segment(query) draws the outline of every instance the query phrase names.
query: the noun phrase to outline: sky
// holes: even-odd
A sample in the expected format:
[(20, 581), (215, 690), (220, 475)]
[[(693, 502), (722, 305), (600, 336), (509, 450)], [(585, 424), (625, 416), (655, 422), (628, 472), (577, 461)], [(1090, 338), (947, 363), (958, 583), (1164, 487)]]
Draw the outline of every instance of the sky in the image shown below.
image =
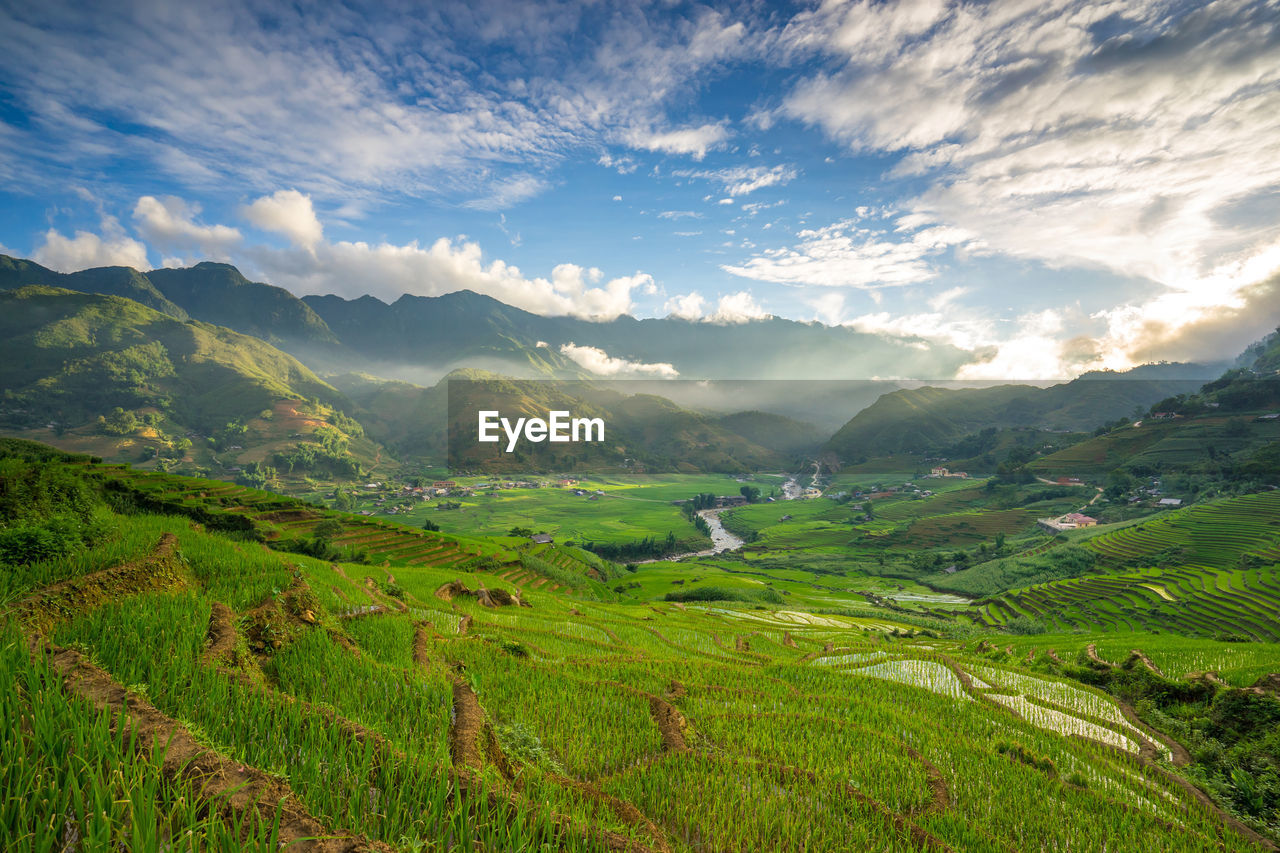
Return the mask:
[(956, 345), (974, 353), (961, 376), (1042, 378), (1150, 362), (1227, 360), (1280, 323), (1280, 2), (800, 2), (796, 3), (566, 2), (103, 2), (0, 0), (0, 250), (64, 272), (114, 263), (144, 269), (218, 259), (294, 292), (394, 298), (471, 289), (536, 313), (606, 320), (625, 314), (731, 325), (772, 315)]

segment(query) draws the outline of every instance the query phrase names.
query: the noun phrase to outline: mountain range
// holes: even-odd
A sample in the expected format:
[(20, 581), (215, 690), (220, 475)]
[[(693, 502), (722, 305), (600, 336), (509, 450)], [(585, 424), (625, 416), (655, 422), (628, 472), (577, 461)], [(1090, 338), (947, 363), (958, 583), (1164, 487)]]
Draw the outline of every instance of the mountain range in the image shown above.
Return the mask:
[[(971, 355), (955, 348), (921, 349), (914, 340), (867, 335), (843, 328), (772, 318), (732, 326), (624, 316), (609, 322), (538, 316), (466, 290), (437, 297), (404, 296), (389, 305), (370, 297), (309, 296), (299, 299), (285, 289), (249, 280), (231, 265), (207, 262), (183, 269), (140, 270), (108, 266), (64, 275), (27, 260), (0, 255), (0, 358), (0, 427), (10, 431), (72, 433), (123, 438), (197, 436), (210, 439), (233, 427), (240, 453), (187, 458), (202, 464), (268, 462), (327, 428), (372, 460), (444, 459), (449, 379), (520, 378), (519, 399), (600, 411), (609, 417), (617, 442), (586, 454), (571, 454), (562, 461), (639, 465), (654, 470), (747, 470), (784, 465), (794, 457), (824, 450), (840, 460), (887, 453), (926, 453), (986, 427), (1085, 430), (1164, 400), (1194, 394), (1206, 380), (1222, 375), (1222, 365), (1153, 365), (1125, 374), (1091, 374), (1049, 388), (1008, 384), (982, 388), (920, 386), (920, 382), (837, 382), (836, 375), (948, 375)], [(683, 378), (704, 376), (717, 382), (596, 377), (574, 359), (572, 346), (600, 348), (612, 357), (644, 364), (667, 364)], [(1270, 346), (1262, 345), (1246, 359), (1245, 373), (1275, 358)], [(822, 381), (742, 381), (812, 375)], [(1236, 394), (1250, 376), (1227, 377)], [(572, 381), (538, 385), (535, 378)]]

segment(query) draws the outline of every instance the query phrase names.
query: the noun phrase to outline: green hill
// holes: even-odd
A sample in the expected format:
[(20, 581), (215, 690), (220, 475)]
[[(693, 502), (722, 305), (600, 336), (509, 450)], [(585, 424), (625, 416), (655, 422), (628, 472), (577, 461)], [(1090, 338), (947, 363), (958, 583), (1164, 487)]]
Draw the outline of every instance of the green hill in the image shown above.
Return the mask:
[(163, 454), (209, 464), (208, 451), (238, 445), (246, 454), (240, 461), (268, 461), (262, 448), (284, 449), (291, 438), (312, 435), (318, 428), (342, 422), (355, 439), (360, 433), (358, 425), (344, 422), (335, 409), (348, 406), (339, 393), (293, 357), (256, 338), (195, 320), (181, 321), (122, 297), (91, 294), (45, 286), (30, 286), (0, 293), (0, 386), (5, 389), (0, 412), (0, 426), (10, 431), (35, 431), (61, 444), (115, 458), (139, 459), (138, 453)]
[(153, 270), (145, 273), (126, 267), (93, 268), (69, 274), (56, 273), (33, 262), (0, 255), (0, 289), (10, 290), (28, 285), (39, 284), (104, 295), (123, 296), (182, 321), (190, 317), (258, 337), (273, 343), (293, 346), (334, 347), (338, 340), (312, 309), (285, 289), (247, 280), (234, 266), (204, 261), (190, 268)]
[[(715, 417), (692, 411), (654, 394), (626, 394), (627, 383), (572, 381), (553, 382), (488, 378), (454, 385), (449, 394), (449, 436), (450, 464), (454, 469), (512, 472), (609, 470), (707, 472), (737, 473), (784, 466), (789, 459), (786, 454), (763, 447), (721, 425)], [(508, 454), (502, 444), (480, 444), (475, 440), (477, 412), (481, 410), (499, 410), (504, 418), (547, 417), (552, 410), (569, 411), (573, 417), (602, 419), (606, 425), (605, 442), (523, 444)]]
[[(1262, 781), (1274, 772), (1275, 687), (1251, 689), (1182, 676), (1206, 660), (1237, 677), (1275, 662), (1253, 644), (1175, 644), (1144, 634), (1145, 651), (1117, 668), (1040, 647), (1041, 639), (967, 631), (834, 595), (815, 613), (761, 594), (744, 601), (631, 599), (611, 586), (633, 574), (577, 551), (509, 537), (473, 540), (374, 524), (226, 483), (145, 474), (0, 441), (0, 716), (15, 723), (0, 729), (0, 780), (8, 791), (0, 837), (5, 849), (163, 850), (173, 837), (198, 850), (554, 850), (568, 853), (881, 850), (983, 852), (994, 850), (1269, 850), (1277, 792)], [(280, 551), (293, 530), (365, 544), (379, 564)], [(1131, 648), (1131, 638), (1084, 634), (1059, 639), (1096, 648)], [(699, 576), (712, 565), (663, 568)]]
[(33, 262), (0, 255), (0, 290), (12, 290), (26, 285), (39, 284), (104, 295), (113, 295), (130, 299), (179, 320), (188, 320), (188, 313), (158, 290), (146, 276), (129, 267), (108, 267), (89, 269), (65, 275), (45, 268)]
[(760, 446), (769, 448), (783, 454), (801, 454), (814, 453), (822, 444), (827, 436), (814, 425), (778, 414), (758, 411), (744, 411), (722, 416), (715, 421), (718, 425)]
[(944, 447), (969, 434), (988, 428), (1033, 428), (1066, 431), (1090, 431), (1105, 421), (1132, 415), (1164, 397), (1198, 388), (1204, 379), (1194, 377), (1205, 369), (1185, 365), (1182, 374), (1193, 378), (1131, 378), (1123, 374), (1088, 374), (1072, 381), (1045, 388), (1010, 384), (981, 388), (944, 388), (928, 386), (895, 391), (881, 396), (875, 403), (858, 413), (831, 438), (826, 447), (843, 459), (899, 453), (925, 453)]

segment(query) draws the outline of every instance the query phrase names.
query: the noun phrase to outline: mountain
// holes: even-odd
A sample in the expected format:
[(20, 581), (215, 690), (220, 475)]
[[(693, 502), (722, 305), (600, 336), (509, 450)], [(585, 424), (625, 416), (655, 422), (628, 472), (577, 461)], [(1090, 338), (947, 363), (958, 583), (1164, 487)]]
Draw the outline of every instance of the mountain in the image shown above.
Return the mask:
[(560, 377), (577, 366), (560, 353), (564, 344), (598, 347), (611, 356), (635, 362), (672, 364), (682, 377), (734, 379), (825, 379), (861, 376), (950, 376), (970, 355), (964, 351), (941, 344), (919, 349), (920, 340), (888, 338), (837, 327), (772, 318), (738, 324), (695, 322), (675, 318), (639, 319), (626, 315), (604, 322), (536, 315), (466, 290), (434, 297), (404, 295), (390, 305), (368, 296), (350, 301), (334, 295), (303, 298), (347, 346), (369, 358), (405, 368), (431, 366), (441, 374), (454, 365), (486, 366), (476, 359), (547, 368)]
[[(331, 381), (355, 404), (354, 414), (372, 438), (408, 457), (442, 459), (447, 451), (451, 468), (479, 471), (567, 471), (593, 468), (618, 470), (738, 472), (785, 466), (798, 450), (797, 437), (817, 436), (808, 447), (816, 447), (822, 439), (812, 425), (754, 412), (725, 417), (693, 411), (655, 394), (627, 394), (628, 383), (597, 381), (547, 381), (514, 379), (474, 369), (454, 371), (430, 388), (359, 374), (340, 375)], [(570, 411), (575, 417), (602, 418), (606, 425), (606, 442), (524, 446), (509, 456), (500, 447), (475, 443), (478, 410), (499, 410), (504, 418), (547, 417), (551, 410)]]
[(9, 290), (32, 284), (42, 284), (90, 293), (125, 297), (181, 321), (191, 317), (263, 339), (274, 344), (295, 347), (332, 347), (338, 344), (336, 337), (310, 307), (283, 288), (247, 280), (233, 265), (205, 261), (189, 268), (153, 270), (145, 273), (126, 267), (93, 268), (70, 274), (57, 273), (33, 262), (0, 255), (0, 289)]
[[(526, 377), (587, 378), (590, 374), (564, 351), (567, 345), (599, 348), (613, 358), (648, 364), (672, 364), (682, 377), (755, 380), (838, 379), (867, 376), (948, 377), (972, 356), (963, 350), (910, 337), (895, 338), (773, 317), (736, 324), (693, 322), (676, 318), (639, 319), (626, 315), (604, 322), (533, 314), (468, 290), (432, 297), (406, 295), (389, 304), (368, 296), (348, 300), (334, 295), (297, 298), (282, 288), (249, 280), (231, 265), (206, 261), (189, 268), (140, 271), (124, 268), (98, 268), (66, 276), (29, 261), (0, 256), (0, 289), (41, 284), (129, 298), (177, 319), (193, 318), (255, 336), (287, 350), (318, 370), (339, 373), (359, 371), (428, 385), (461, 366)], [(771, 409), (753, 402), (749, 408)]]
[(1093, 373), (1048, 388), (1008, 384), (982, 388), (946, 388), (930, 386), (898, 390), (881, 396), (875, 403), (855, 415), (829, 441), (826, 448), (844, 459), (895, 453), (920, 453), (936, 450), (968, 434), (989, 428), (1035, 428), (1064, 431), (1089, 431), (1108, 420), (1134, 415), (1164, 397), (1197, 389), (1211, 369), (1196, 365), (1183, 365), (1175, 371), (1181, 378), (1141, 378), (1149, 373)]
[(715, 423), (725, 429), (743, 437), (755, 444), (788, 454), (811, 454), (821, 447), (827, 436), (816, 426), (786, 416), (760, 411), (743, 411), (717, 418)]
[(152, 270), (145, 275), (163, 295), (203, 322), (224, 326), (278, 344), (337, 344), (337, 338), (311, 308), (285, 289), (262, 283), (249, 281), (233, 266), (221, 263), (203, 262), (189, 268)]
[[(283, 440), (343, 420), (336, 407), (349, 406), (338, 392), (295, 358), (254, 337), (195, 320), (181, 321), (126, 298), (34, 285), (0, 293), (0, 387), (4, 388), (0, 425), (11, 431), (52, 429), (58, 435), (103, 436), (97, 447), (137, 446), (139, 440), (150, 440), (154, 446), (173, 447), (188, 433), (213, 437), (233, 422), (239, 444), (284, 447)], [(358, 435), (358, 425), (347, 425)]]
[(0, 255), (0, 290), (10, 290), (27, 285), (40, 284), (97, 294), (118, 296), (130, 299), (178, 320), (188, 320), (188, 313), (160, 292), (146, 276), (129, 267), (106, 267), (89, 269), (69, 274), (58, 273), (33, 262)]

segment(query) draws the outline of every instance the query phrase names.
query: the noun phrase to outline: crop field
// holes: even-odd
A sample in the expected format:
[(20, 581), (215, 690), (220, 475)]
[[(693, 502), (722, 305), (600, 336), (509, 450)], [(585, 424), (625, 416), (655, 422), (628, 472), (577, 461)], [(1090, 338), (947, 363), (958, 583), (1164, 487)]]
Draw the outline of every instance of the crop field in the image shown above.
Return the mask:
[[(694, 475), (668, 474), (581, 480), (572, 489), (549, 484), (541, 488), (481, 489), (470, 495), (411, 503), (408, 510), (397, 510), (393, 520), (416, 528), (429, 519), (447, 532), (467, 536), (502, 536), (515, 527), (529, 528), (563, 540), (620, 543), (673, 532), (694, 550), (710, 546), (672, 501), (686, 500), (698, 494), (736, 495), (745, 483), (724, 475)], [(390, 507), (376, 502), (384, 492), (356, 490), (356, 509), (373, 513), (380, 519), (388, 516)], [(749, 482), (766, 494), (778, 490), (785, 476), (760, 474)], [(492, 484), (492, 478), (462, 477), (455, 480), (461, 487)], [(312, 501), (323, 502), (328, 493), (314, 492), (302, 495)], [(441, 509), (457, 503), (457, 508)]]
[[(633, 573), (572, 548), (507, 537), (441, 536), (234, 487), (105, 468), (75, 473), (101, 492), (96, 539), (73, 556), (5, 566), (0, 774), (12, 796), (0, 803), (0, 840), (6, 850), (150, 850), (827, 851), (1151, 850), (1265, 850), (1269, 841), (1201, 791), (1184, 755), (1119, 697), (1072, 675), (1142, 664), (1181, 680), (1211, 669), (1224, 684), (1244, 686), (1280, 667), (1274, 643), (1197, 640), (1165, 633), (1065, 633), (1018, 637), (875, 603), (892, 594), (964, 609), (964, 601), (902, 579), (808, 570), (772, 553), (641, 565)], [(1220, 508), (1214, 518), (1237, 518), (1253, 537), (1222, 548), (1213, 600), (1276, 582), (1274, 568), (1227, 565), (1265, 544), (1253, 516), (1272, 506), (1260, 498)], [(328, 519), (341, 522), (337, 538), (387, 557), (364, 564), (277, 549)], [(1170, 569), (1147, 567), (1145, 601), (1186, 594), (1192, 582)], [(811, 525), (843, 507), (819, 500), (787, 503)], [(983, 512), (947, 507), (949, 512), (903, 516), (912, 526)], [(1238, 617), (1262, 626), (1260, 605)], [(988, 603), (991, 620), (1015, 617)]]
[(974, 610), (977, 621), (999, 626), (1021, 616), (1034, 618), (1060, 630), (1103, 630), (1123, 633), (1169, 631), (1192, 637), (1246, 639), (1275, 642), (1280, 636), (1280, 492), (1271, 491), (1194, 506), (1078, 541), (1098, 555), (1108, 572), (1039, 584), (978, 603)]
[[(1121, 465), (1158, 470), (1176, 469), (1206, 457), (1208, 447), (1212, 447), (1215, 455), (1226, 457), (1255, 449), (1266, 443), (1280, 440), (1280, 424), (1275, 421), (1259, 421), (1249, 417), (1202, 416), (1186, 421), (1144, 421), (1140, 427), (1125, 427), (1102, 436), (1093, 438), (1032, 461), (1031, 467), (1046, 474), (1099, 477)], [(1234, 431), (1227, 429), (1233, 420), (1240, 422)]]

